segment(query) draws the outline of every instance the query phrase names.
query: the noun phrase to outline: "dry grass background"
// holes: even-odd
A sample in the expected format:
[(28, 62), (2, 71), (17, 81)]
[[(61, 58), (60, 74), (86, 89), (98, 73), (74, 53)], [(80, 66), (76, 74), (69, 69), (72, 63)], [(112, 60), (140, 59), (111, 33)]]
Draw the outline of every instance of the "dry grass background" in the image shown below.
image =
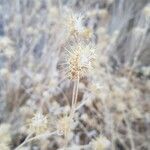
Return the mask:
[[(59, 149), (74, 150), (147, 150), (150, 148), (150, 50), (150, 4), (149, 0), (0, 0), (0, 150), (18, 149), (23, 150), (55, 150)], [(79, 49), (84, 50), (81, 54)], [(79, 57), (82, 61), (79, 63)], [(92, 70), (88, 68), (92, 66)]]

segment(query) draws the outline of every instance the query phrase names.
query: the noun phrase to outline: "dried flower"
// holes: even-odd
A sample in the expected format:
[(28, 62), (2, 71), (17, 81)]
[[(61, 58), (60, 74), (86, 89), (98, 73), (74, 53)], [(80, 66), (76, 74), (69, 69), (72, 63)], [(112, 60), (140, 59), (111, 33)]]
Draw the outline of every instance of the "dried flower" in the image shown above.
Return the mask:
[(77, 36), (75, 35), (81, 36), (85, 38), (90, 38), (92, 35), (92, 30), (90, 28), (83, 26), (83, 16), (74, 14), (70, 15), (68, 18), (67, 16), (66, 27), (70, 35), (74, 35)]
[(86, 75), (86, 73), (87, 73), (92, 69), (94, 65), (95, 55), (95, 49), (90, 46), (91, 45), (77, 44), (79, 45), (72, 46), (70, 52), (69, 50), (69, 55), (67, 59), (68, 69), (68, 75), (70, 79), (74, 80), (82, 77)]
[(30, 121), (29, 128), (30, 132), (34, 133), (39, 134), (46, 132), (48, 129), (48, 118), (41, 113), (39, 112), (38, 111)]

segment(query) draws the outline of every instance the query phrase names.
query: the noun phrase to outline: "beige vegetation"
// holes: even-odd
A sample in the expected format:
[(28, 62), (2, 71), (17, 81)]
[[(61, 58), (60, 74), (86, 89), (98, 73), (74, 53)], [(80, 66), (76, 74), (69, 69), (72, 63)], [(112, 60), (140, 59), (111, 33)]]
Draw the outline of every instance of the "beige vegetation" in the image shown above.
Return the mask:
[(149, 140), (150, 142), (150, 4), (148, 0), (21, 0), (1, 0), (0, 3), (0, 150), (148, 150), (150, 147)]

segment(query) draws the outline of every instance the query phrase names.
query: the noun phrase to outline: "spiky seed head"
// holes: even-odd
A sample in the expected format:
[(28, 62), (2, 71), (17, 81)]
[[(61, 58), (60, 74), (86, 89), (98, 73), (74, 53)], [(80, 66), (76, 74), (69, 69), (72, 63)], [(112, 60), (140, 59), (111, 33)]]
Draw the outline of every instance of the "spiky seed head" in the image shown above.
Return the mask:
[(92, 34), (92, 29), (88, 28), (90, 27), (85, 27), (83, 24), (84, 17), (80, 15), (74, 14), (73, 13), (69, 16), (68, 16), (65, 25), (66, 23), (66, 27), (67, 29), (69, 34), (72, 35), (76, 36), (80, 36), (84, 38), (91, 38)]
[(40, 134), (41, 134), (47, 131), (48, 129), (48, 123), (49, 125), (47, 116), (45, 116), (41, 113), (39, 112), (38, 111), (30, 121), (29, 124), (29, 130), (31, 133)]
[(81, 44), (76, 45), (72, 46), (70, 51), (69, 52), (69, 56), (67, 57), (68, 71), (68, 75), (70, 79), (75, 80), (82, 77), (86, 75), (86, 73), (90, 73), (88, 72), (93, 68), (95, 59), (96, 58), (95, 55), (95, 48), (94, 48), (89, 45)]

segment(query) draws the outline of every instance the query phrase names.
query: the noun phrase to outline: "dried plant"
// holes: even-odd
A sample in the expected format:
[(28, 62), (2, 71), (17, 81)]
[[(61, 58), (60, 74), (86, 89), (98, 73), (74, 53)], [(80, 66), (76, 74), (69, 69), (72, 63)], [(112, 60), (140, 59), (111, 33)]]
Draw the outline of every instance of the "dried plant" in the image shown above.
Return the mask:
[(150, 45), (150, 4), (148, 0), (88, 0), (84, 1), (78, 0), (22, 0), (2, 0), (0, 3), (0, 150), (28, 150), (32, 149), (51, 150), (63, 149), (68, 150), (104, 150), (110, 149), (114, 150), (118, 149), (123, 150), (149, 150), (150, 112), (150, 105), (149, 101), (150, 95), (150, 53), (149, 49)]

